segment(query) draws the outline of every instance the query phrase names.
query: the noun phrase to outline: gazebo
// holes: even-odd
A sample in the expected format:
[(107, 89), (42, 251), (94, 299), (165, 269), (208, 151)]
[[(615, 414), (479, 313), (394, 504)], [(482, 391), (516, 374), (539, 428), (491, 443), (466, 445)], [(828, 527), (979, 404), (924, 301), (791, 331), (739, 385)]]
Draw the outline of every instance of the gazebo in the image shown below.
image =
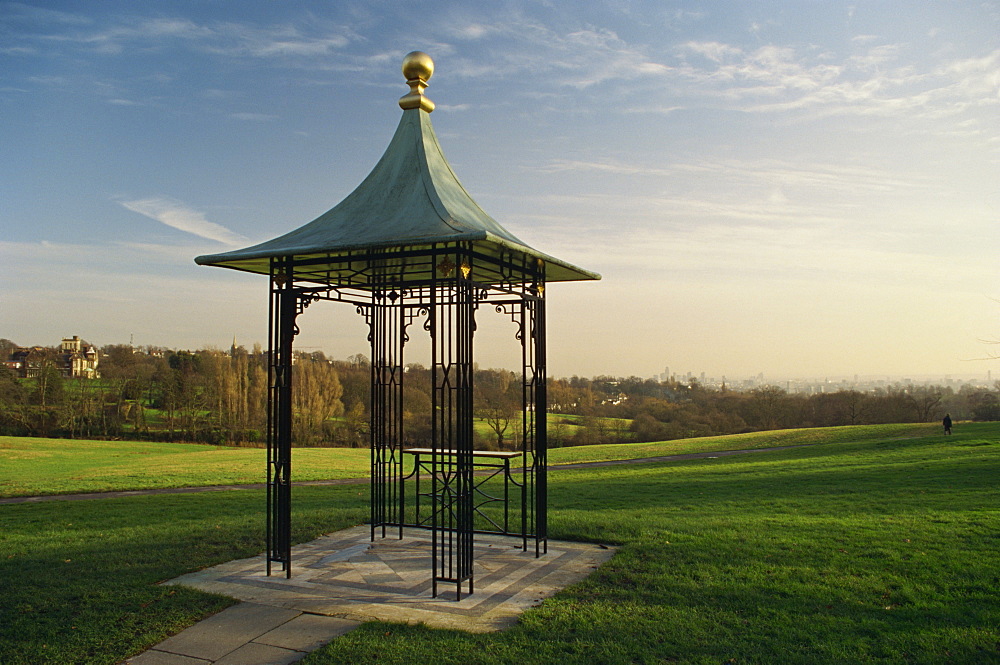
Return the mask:
[[(431, 532), (430, 573), (435, 597), (440, 583), (453, 583), (460, 599), (465, 583), (473, 593), (473, 539), (476, 532), (499, 533), (520, 538), (525, 552), (532, 546), (539, 557), (547, 548), (545, 291), (547, 282), (601, 279), (598, 275), (542, 253), (525, 244), (485, 213), (464, 189), (445, 158), (429, 118), (435, 106), (423, 93), (435, 67), (427, 53), (411, 52), (401, 66), (411, 91), (399, 100), (403, 115), (389, 146), (367, 178), (337, 206), (303, 226), (271, 240), (244, 249), (197, 257), (195, 262), (270, 276), (267, 456), (267, 575), (276, 563), (291, 577), (291, 504), (293, 339), (299, 331), (295, 320), (310, 304), (322, 300), (352, 304), (368, 325), (371, 356), (370, 450), (371, 454), (371, 540), (414, 526)], [(487, 307), (512, 320), (521, 349), (520, 425), (516, 451), (476, 451), (473, 444), (474, 345), (477, 311)], [(404, 435), (404, 351), (415, 325), (430, 339), (430, 444), (416, 448)], [(502, 496), (484, 490), (484, 477), (502, 484)]]

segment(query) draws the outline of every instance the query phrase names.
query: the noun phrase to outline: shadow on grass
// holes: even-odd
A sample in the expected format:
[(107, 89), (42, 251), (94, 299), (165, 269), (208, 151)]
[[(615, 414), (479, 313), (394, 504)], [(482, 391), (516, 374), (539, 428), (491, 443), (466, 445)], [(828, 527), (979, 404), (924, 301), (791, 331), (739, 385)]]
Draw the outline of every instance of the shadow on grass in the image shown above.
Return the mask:
[[(925, 510), (931, 505), (944, 512), (981, 508), (990, 497), (996, 497), (996, 478), (1000, 476), (1000, 457), (989, 451), (972, 451), (966, 443), (944, 448), (935, 440), (881, 444), (842, 444), (757, 454), (752, 457), (729, 457), (561, 471), (550, 475), (550, 509), (594, 510), (634, 509), (638, 503), (646, 510), (710, 509), (715, 505), (729, 509), (756, 501), (785, 503), (796, 510), (829, 512), (829, 502), (839, 495), (847, 499), (837, 510), (860, 514), (883, 514), (887, 511)], [(866, 500), (853, 500), (863, 492)], [(937, 495), (932, 503), (927, 494)]]

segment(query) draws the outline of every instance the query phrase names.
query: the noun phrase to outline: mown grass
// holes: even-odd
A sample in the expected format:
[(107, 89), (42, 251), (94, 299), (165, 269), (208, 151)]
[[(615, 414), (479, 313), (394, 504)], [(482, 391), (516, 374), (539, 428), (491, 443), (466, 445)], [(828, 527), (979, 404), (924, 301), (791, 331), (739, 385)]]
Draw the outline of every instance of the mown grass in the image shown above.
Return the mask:
[[(306, 664), (360, 663), (1000, 663), (1000, 489), (1000, 425), (963, 425), (954, 436), (887, 437), (882, 433), (866, 441), (846, 441), (746, 456), (561, 471), (549, 475), (551, 537), (618, 544), (620, 552), (594, 575), (523, 615), (517, 626), (500, 634), (478, 635), (390, 623), (368, 623), (306, 658)], [(116, 663), (231, 602), (226, 599), (154, 583), (212, 564), (254, 554), (262, 549), (262, 493), (255, 491), (0, 506), (0, 663)], [(367, 492), (359, 487), (298, 487), (293, 502), (296, 541), (364, 520)]]
[[(197, 444), (0, 437), (0, 498), (54, 494), (259, 483), (265, 480), (265, 453), (262, 449), (223, 447)], [(548, 456), (550, 464), (629, 459), (687, 453), (827, 443), (852, 440), (860, 441), (899, 437), (924, 436), (937, 431), (936, 425), (884, 425), (870, 426), (785, 430), (729, 436), (688, 439), (653, 443), (602, 445), (551, 449)], [(293, 476), (296, 481), (367, 477), (371, 458), (367, 449), (322, 448), (296, 448), (293, 454)]]
[[(69, 501), (0, 506), (0, 663), (7, 665), (118, 663), (236, 601), (183, 588), (158, 586), (158, 582), (217, 563), (258, 554), (264, 548), (263, 491), (247, 490), (222, 493), (150, 496), (75, 502)], [(294, 538), (298, 543), (366, 519), (368, 490), (356, 486), (354, 487), (295, 488)]]
[[(805, 428), (757, 432), (733, 435), (682, 439), (659, 442), (592, 445), (553, 449), (548, 451), (549, 463), (554, 465), (571, 463), (637, 459), (680, 454), (737, 450), (748, 450), (774, 447), (825, 444), (832, 443), (873, 441), (928, 436), (941, 432), (940, 424), (888, 424), (881, 425), (847, 426), (823, 428)], [(972, 425), (975, 431), (980, 425)]]
[(838, 443), (749, 456), (552, 473), (551, 526), (553, 537), (617, 543), (622, 547), (614, 559), (589, 578), (525, 614), (517, 626), (503, 634), (477, 635), (392, 624), (367, 624), (306, 658), (305, 664), (377, 663), (983, 663), (1000, 662), (1000, 495), (996, 481), (1000, 467), (1000, 429), (995, 425), (965, 426), (961, 435)]
[[(194, 444), (0, 437), (0, 497), (196, 486), (262, 483), (266, 478), (266, 455), (263, 449), (225, 447)], [(370, 455), (368, 449), (318, 448), (301, 448), (294, 451), (293, 473), (296, 480), (311, 480), (362, 477), (369, 473)]]

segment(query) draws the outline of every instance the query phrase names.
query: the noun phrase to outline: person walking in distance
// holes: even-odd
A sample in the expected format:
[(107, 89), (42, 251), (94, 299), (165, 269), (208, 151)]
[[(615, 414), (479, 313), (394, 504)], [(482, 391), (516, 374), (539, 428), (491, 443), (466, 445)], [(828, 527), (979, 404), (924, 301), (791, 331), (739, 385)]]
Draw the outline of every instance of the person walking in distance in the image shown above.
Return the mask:
[(943, 420), (944, 435), (950, 435), (952, 432), (952, 420), (950, 414), (946, 414)]

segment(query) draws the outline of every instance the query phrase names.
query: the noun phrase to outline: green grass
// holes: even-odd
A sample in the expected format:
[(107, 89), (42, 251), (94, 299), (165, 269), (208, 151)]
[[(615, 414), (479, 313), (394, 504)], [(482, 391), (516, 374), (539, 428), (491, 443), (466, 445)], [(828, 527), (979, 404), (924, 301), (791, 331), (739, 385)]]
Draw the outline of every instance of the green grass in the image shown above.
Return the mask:
[[(307, 665), (342, 663), (1000, 663), (1000, 424), (961, 425), (954, 436), (903, 436), (903, 429), (856, 430), (838, 442), (754, 455), (565, 471), (549, 474), (551, 537), (618, 544), (619, 553), (595, 574), (524, 614), (517, 625), (504, 633), (481, 635), (388, 623), (368, 623), (306, 658)], [(262, 491), (251, 491), (1, 506), (0, 516), (0, 663), (116, 663), (231, 602), (226, 599), (154, 583), (212, 564), (254, 554), (262, 549)], [(358, 487), (300, 487), (293, 491), (296, 542), (363, 520), (368, 493)]]
[[(9, 497), (160, 488), (259, 483), (264, 481), (266, 455), (262, 449), (225, 447), (194, 444), (0, 437), (0, 497)], [(577, 462), (643, 458), (683, 453), (746, 449), (787, 445), (817, 444), (899, 437), (924, 436), (937, 431), (937, 425), (885, 425), (775, 431), (732, 436), (697, 438), (654, 443), (601, 445), (553, 449), (549, 451), (549, 463), (554, 465)], [(318, 448), (296, 448), (293, 454), (293, 475), (295, 480), (309, 480), (368, 477), (370, 462), (368, 449)]]
[(875, 441), (837, 443), (759, 455), (552, 473), (551, 528), (553, 537), (618, 543), (622, 547), (614, 559), (594, 575), (525, 614), (517, 626), (503, 634), (477, 635), (385, 623), (367, 624), (306, 658), (306, 665), (353, 663), (984, 663), (1000, 662), (1000, 493), (1000, 427), (994, 424), (963, 426), (961, 435), (889, 439), (874, 431)]
[[(132, 497), (123, 499), (0, 506), (0, 663), (7, 665), (118, 663), (236, 601), (158, 582), (227, 560), (252, 556), (264, 549), (263, 491), (250, 490), (221, 493)], [(299, 542), (363, 521), (367, 513), (368, 489), (356, 487), (309, 487), (295, 489), (294, 539)]]
[(553, 449), (548, 451), (548, 462), (554, 465), (572, 463), (635, 459), (679, 454), (757, 449), (785, 446), (871, 441), (929, 436), (941, 432), (940, 424), (890, 424), (886, 425), (876, 425), (789, 429), (732, 435), (671, 440), (662, 442), (594, 445)]
[[(223, 447), (193, 444), (0, 437), (0, 497), (195, 486), (261, 483), (265, 481), (266, 455), (264, 449)], [(307, 480), (361, 477), (368, 475), (371, 455), (367, 449), (331, 449), (301, 448), (294, 451), (293, 472), (296, 480)]]
[[(549, 413), (547, 420), (547, 429), (550, 439), (560, 434), (566, 440), (582, 427), (580, 423), (582, 416)], [(484, 418), (476, 418), (473, 423), (475, 432), (488, 440), (495, 441), (496, 437), (495, 432)], [(512, 421), (505, 432), (505, 440), (509, 441), (521, 425), (519, 421)], [(632, 420), (618, 419), (604, 419), (608, 420), (615, 420), (622, 423), (630, 424)]]

